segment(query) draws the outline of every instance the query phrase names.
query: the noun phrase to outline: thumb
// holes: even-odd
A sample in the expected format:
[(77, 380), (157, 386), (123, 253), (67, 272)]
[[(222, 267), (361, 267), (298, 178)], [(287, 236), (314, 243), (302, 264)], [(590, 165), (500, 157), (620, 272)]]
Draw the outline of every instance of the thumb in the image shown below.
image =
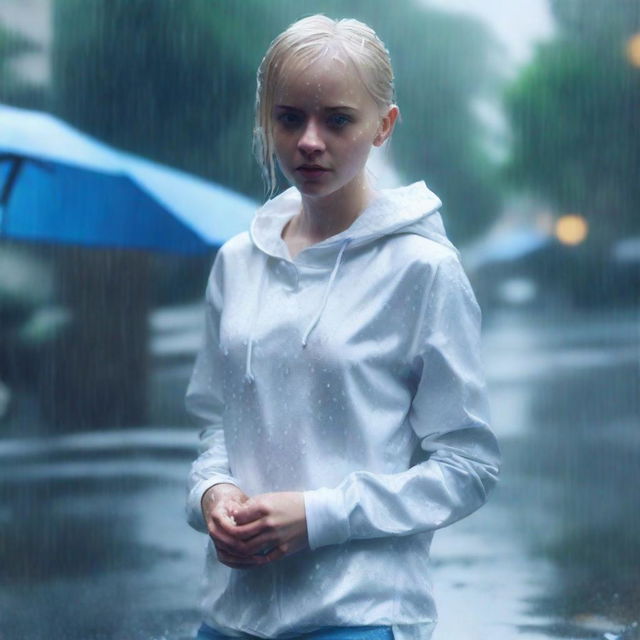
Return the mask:
[(244, 503), (233, 508), (231, 511), (237, 525), (245, 524), (261, 518), (264, 514), (257, 504), (251, 498)]

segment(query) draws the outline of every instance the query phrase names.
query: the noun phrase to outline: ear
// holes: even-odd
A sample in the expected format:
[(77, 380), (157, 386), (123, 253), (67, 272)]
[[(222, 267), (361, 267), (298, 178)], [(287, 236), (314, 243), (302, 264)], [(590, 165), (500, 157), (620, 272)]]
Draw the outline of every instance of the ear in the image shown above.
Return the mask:
[(392, 105), (389, 109), (386, 114), (382, 116), (379, 127), (373, 142), (373, 146), (380, 146), (388, 139), (392, 132), (397, 118), (399, 114), (399, 109), (396, 105)]

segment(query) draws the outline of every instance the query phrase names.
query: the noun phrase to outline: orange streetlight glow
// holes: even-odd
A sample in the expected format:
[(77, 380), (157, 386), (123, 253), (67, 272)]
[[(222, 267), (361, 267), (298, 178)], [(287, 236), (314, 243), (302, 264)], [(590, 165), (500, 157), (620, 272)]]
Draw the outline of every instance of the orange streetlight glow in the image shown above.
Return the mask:
[(569, 214), (561, 217), (556, 221), (555, 228), (555, 234), (557, 238), (561, 243), (569, 245), (577, 245), (584, 241), (588, 233), (588, 224), (583, 216), (576, 214)]
[(640, 68), (640, 33), (637, 33), (628, 40), (626, 49), (627, 53), (627, 57), (630, 63), (635, 67)]

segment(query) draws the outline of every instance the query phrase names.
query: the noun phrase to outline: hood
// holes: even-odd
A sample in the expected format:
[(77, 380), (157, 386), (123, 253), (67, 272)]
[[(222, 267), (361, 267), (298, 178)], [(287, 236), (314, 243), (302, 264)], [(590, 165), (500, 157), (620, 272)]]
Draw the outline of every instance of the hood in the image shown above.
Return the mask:
[[(347, 229), (307, 248), (296, 256), (295, 264), (331, 269), (322, 301), (302, 336), (301, 347), (305, 348), (311, 333), (320, 320), (328, 300), (344, 254), (347, 249), (373, 242), (382, 237), (393, 234), (413, 233), (427, 238), (449, 248), (458, 254), (457, 250), (447, 237), (439, 211), (442, 204), (439, 198), (428, 189), (423, 180), (404, 187), (380, 190), (379, 194)], [(264, 204), (256, 213), (251, 225), (249, 235), (254, 246), (268, 256), (291, 261), (287, 246), (281, 236), (284, 225), (301, 209), (301, 193), (293, 187)], [(262, 307), (257, 299), (252, 321), (252, 328), (247, 347), (245, 380), (250, 383), (255, 382), (251, 364), (253, 345), (253, 328)], [(262, 292), (267, 265), (265, 261), (260, 282), (259, 296)]]
[[(300, 264), (314, 266), (330, 265), (334, 263), (336, 254), (346, 244), (352, 247), (372, 242), (384, 236), (397, 233), (414, 233), (430, 239), (457, 252), (456, 247), (447, 239), (441, 217), (438, 211), (442, 204), (439, 198), (428, 189), (423, 180), (404, 187), (380, 190), (379, 194), (347, 229), (305, 249), (295, 260)], [(289, 253), (281, 234), (286, 222), (299, 212), (301, 207), (301, 194), (294, 186), (265, 203), (256, 213), (250, 227), (250, 236), (253, 243), (259, 250), (273, 257), (290, 260)]]

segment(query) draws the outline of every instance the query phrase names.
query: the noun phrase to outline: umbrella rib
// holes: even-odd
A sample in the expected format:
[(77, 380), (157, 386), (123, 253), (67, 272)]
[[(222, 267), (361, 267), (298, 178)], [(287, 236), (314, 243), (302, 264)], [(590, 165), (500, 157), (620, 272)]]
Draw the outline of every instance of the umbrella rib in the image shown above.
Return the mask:
[(55, 172), (55, 167), (54, 163), (45, 161), (29, 155), (20, 153), (0, 153), (0, 161), (11, 161), (30, 162), (49, 172)]
[(30, 162), (38, 166), (43, 169), (51, 172), (55, 171), (55, 167), (50, 163), (28, 156), (10, 153), (4, 153), (0, 155), (0, 162), (7, 161), (11, 164), (8, 175), (2, 186), (0, 194), (0, 232), (4, 232), (7, 225), (7, 217), (9, 200), (19, 174), (26, 161)]
[(2, 187), (2, 191), (0, 194), (0, 231), (4, 232), (7, 223), (8, 205), (10, 195), (24, 161), (22, 158), (15, 156), (2, 156), (3, 160), (9, 159), (11, 161), (11, 165), (8, 176)]
[(3, 185), (0, 195), (0, 204), (4, 206), (8, 204), (9, 197), (18, 175), (23, 162), (22, 158), (15, 157), (9, 158), (12, 162), (11, 167), (9, 170), (9, 174)]

